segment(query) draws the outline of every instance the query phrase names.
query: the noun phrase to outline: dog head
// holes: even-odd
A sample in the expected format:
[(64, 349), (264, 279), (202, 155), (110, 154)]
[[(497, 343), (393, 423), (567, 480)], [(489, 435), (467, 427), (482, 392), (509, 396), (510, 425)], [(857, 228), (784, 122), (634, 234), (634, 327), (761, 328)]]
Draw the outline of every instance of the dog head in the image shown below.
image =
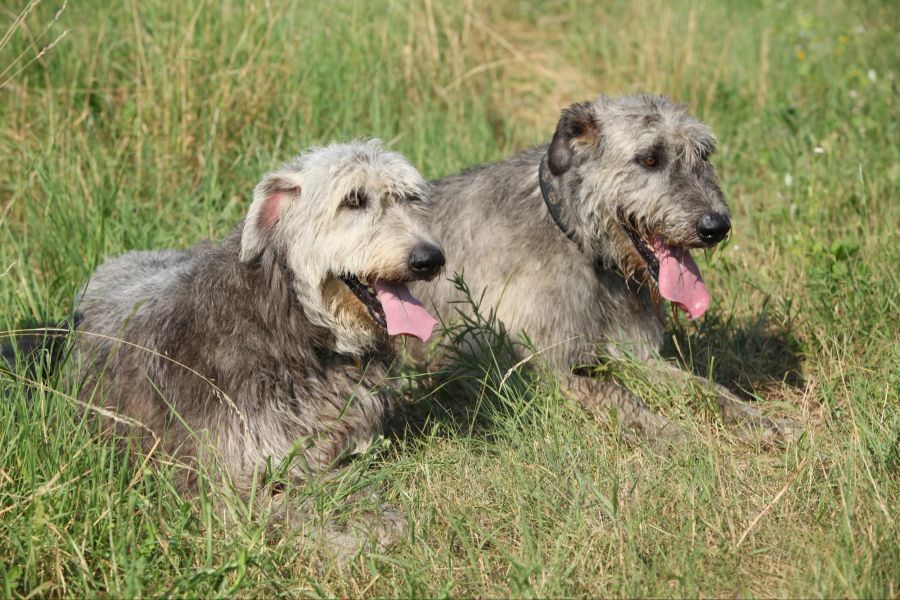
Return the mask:
[(690, 255), (690, 249), (714, 247), (728, 235), (731, 226), (728, 209), (710, 160), (717, 143), (708, 127), (686, 113), (684, 108), (664, 98), (644, 96), (613, 98), (601, 97), (592, 102), (572, 105), (563, 112), (545, 159), (548, 184), (558, 196), (577, 240), (587, 249), (623, 271), (627, 276), (652, 282), (662, 296), (679, 305), (692, 319), (701, 316), (709, 304), (709, 296), (696, 265)]
[(280, 254), (293, 273), (297, 294), (310, 320), (333, 331), (338, 352), (357, 353), (372, 347), (385, 335), (407, 334), (426, 340), (436, 322), (406, 288), (408, 282), (434, 278), (445, 264), (443, 251), (424, 228), (428, 205), (427, 184), (417, 170), (400, 154), (385, 150), (379, 140), (337, 144), (310, 150), (265, 176), (254, 190), (254, 197), (242, 232), (240, 260), (250, 264), (269, 248)]

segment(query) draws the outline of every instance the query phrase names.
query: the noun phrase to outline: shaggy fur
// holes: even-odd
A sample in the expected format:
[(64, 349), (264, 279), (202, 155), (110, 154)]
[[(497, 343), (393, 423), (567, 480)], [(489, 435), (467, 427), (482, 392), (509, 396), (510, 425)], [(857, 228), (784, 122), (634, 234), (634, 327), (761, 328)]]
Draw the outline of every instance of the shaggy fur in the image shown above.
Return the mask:
[[(163, 450), (188, 462), (215, 461), (239, 490), (248, 490), (269, 463), (276, 464), (295, 452), (290, 473), (299, 479), (331, 469), (342, 456), (364, 449), (380, 431), (394, 401), (384, 382), (391, 357), (386, 333), (340, 276), (350, 274), (364, 281), (408, 281), (437, 275), (444, 258), (423, 225), (426, 208), (426, 183), (405, 158), (373, 141), (333, 145), (305, 153), (268, 175), (256, 186), (248, 215), (219, 245), (201, 244), (185, 251), (132, 252), (110, 260), (98, 268), (80, 295), (74, 361), (84, 381), (80, 399), (119, 416), (115, 423), (141, 438), (147, 450), (160, 439)], [(411, 272), (410, 255), (422, 246), (432, 249), (440, 260), (426, 274)], [(196, 480), (190, 475), (181, 484), (187, 491), (195, 488)]]
[[(728, 210), (709, 159), (716, 142), (709, 128), (663, 97), (644, 97), (601, 98), (571, 106), (563, 113), (550, 144), (530, 149), (499, 163), (479, 166), (431, 184), (435, 205), (430, 228), (449, 253), (448, 273), (461, 273), (474, 296), (483, 298), (483, 308), (492, 308), (511, 334), (525, 332), (559, 375), (566, 391), (587, 407), (604, 411), (614, 407), (621, 422), (653, 439), (680, 436), (679, 429), (617, 383), (573, 374), (581, 366), (594, 365), (609, 356), (632, 356), (646, 363), (648, 376), (659, 381), (690, 380), (690, 375), (658, 359), (664, 333), (656, 281), (631, 235), (647, 240), (657, 236), (681, 248), (709, 248), (728, 232)], [(797, 431), (789, 422), (770, 420), (719, 386), (718, 405), (726, 423), (762, 430), (764, 439), (780, 443), (792, 439)], [(444, 321), (449, 321), (462, 306), (460, 293), (449, 280), (418, 286), (417, 295), (431, 302)], [(701, 238), (698, 225), (703, 218), (716, 220), (723, 226), (719, 236)], [(549, 210), (542, 197), (538, 175), (544, 160)]]

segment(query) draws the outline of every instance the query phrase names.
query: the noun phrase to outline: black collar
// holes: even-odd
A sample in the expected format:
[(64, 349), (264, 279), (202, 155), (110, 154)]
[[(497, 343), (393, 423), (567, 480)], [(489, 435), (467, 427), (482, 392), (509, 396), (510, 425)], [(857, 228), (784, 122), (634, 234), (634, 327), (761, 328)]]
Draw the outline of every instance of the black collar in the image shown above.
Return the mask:
[(548, 166), (548, 156), (545, 154), (541, 161), (539, 171), (539, 183), (542, 197), (549, 213), (553, 220), (562, 232), (573, 242), (580, 247), (581, 243), (580, 237), (573, 228), (566, 221), (560, 200), (558, 187)]

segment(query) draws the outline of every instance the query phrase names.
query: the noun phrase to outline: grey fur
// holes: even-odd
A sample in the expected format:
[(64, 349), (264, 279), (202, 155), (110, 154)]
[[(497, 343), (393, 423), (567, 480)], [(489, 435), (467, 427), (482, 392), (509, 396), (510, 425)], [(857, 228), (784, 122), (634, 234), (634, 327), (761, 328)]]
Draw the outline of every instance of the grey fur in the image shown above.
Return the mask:
[[(448, 273), (461, 273), (473, 294), (494, 310), (511, 334), (525, 332), (559, 375), (565, 391), (587, 407), (604, 412), (615, 407), (621, 422), (653, 439), (680, 437), (679, 429), (617, 383), (572, 374), (576, 367), (595, 364), (607, 357), (633, 356), (646, 363), (649, 376), (684, 382), (686, 374), (658, 358), (664, 330), (653, 279), (622, 224), (627, 222), (644, 237), (661, 234), (672, 245), (693, 248), (710, 246), (697, 236), (698, 218), (711, 213), (727, 218), (729, 212), (709, 158), (717, 143), (708, 127), (665, 98), (644, 96), (612, 98), (602, 96), (591, 102), (575, 104), (563, 112), (551, 144), (530, 149), (499, 163), (479, 166), (452, 177), (432, 182), (433, 211), (430, 229), (448, 251)], [(788, 422), (769, 419), (719, 386), (716, 399), (725, 423), (760, 430), (767, 441), (787, 442), (799, 431)], [(417, 295), (430, 300), (444, 321), (452, 319), (462, 297), (449, 280), (419, 285)], [(539, 190), (539, 165), (545, 157), (550, 171), (546, 183), (561, 212), (558, 224), (551, 216)], [(655, 169), (640, 162), (650, 155), (659, 160)]]
[[(387, 336), (338, 276), (349, 272), (365, 279), (413, 280), (408, 264), (411, 250), (421, 243), (434, 243), (423, 227), (428, 189), (420, 174), (399, 154), (384, 150), (377, 140), (315, 148), (266, 176), (256, 188), (248, 217), (218, 245), (202, 243), (186, 251), (131, 252), (108, 261), (95, 272), (81, 294), (74, 360), (85, 382), (80, 399), (116, 417), (110, 421), (141, 439), (147, 451), (160, 441), (163, 450), (187, 463), (217, 464), (240, 492), (249, 490), (269, 462), (276, 465), (298, 447), (290, 472), (299, 479), (330, 470), (342, 456), (364, 449), (379, 432), (395, 401), (385, 382), (392, 356)], [(367, 193), (370, 206), (354, 209), (341, 203), (353, 190)], [(195, 470), (179, 482), (186, 492), (196, 489)]]

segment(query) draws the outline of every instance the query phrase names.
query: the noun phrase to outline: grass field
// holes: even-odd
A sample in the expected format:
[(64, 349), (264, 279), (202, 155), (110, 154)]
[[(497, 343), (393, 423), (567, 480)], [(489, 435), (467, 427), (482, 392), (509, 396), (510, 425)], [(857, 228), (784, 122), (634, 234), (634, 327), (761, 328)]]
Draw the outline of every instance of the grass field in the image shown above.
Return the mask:
[(410, 537), (384, 555), (364, 555), (344, 569), (314, 560), (297, 541), (271, 534), (250, 517), (226, 527), (205, 502), (188, 504), (173, 492), (170, 470), (129, 458), (77, 413), (63, 386), (27, 395), (14, 375), (0, 379), (0, 596), (47, 596), (726, 596), (900, 597), (900, 231), (899, 6), (889, 1), (582, 2), (562, 0), (471, 2), (137, 1), (14, 1), (0, 9), (0, 332), (30, 319), (65, 316), (76, 290), (104, 257), (130, 249), (185, 246), (203, 237), (219, 238), (241, 218), (259, 175), (310, 144), (359, 136), (380, 136), (432, 178), (548, 140), (562, 107), (600, 93), (663, 93), (686, 103), (717, 132), (722, 147), (715, 160), (732, 209), (734, 236), (703, 268), (715, 303), (703, 321), (671, 323), (668, 353), (764, 401), (763, 407), (807, 422), (809, 435), (784, 452), (738, 443), (675, 390), (646, 388), (638, 371), (623, 369), (622, 378), (697, 433), (688, 446), (660, 454), (622, 443), (614, 429), (560, 398), (553, 382), (516, 375), (500, 384), (496, 366), (485, 360), (483, 378), (457, 382), (423, 399), (424, 385), (409, 385), (410, 416), (386, 442), (354, 463), (353, 471), (409, 513)]

